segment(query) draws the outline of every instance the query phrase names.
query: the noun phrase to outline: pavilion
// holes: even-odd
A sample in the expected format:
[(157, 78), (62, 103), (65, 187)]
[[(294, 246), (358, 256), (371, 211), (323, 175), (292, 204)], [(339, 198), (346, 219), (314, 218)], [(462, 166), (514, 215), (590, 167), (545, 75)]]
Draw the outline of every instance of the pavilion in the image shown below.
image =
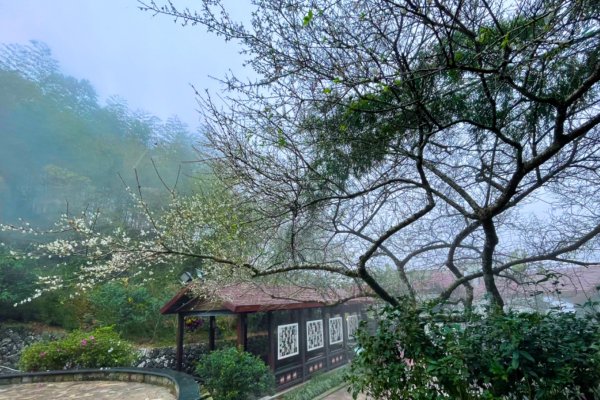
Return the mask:
[(369, 297), (360, 297), (347, 290), (329, 289), (323, 291), (291, 285), (266, 287), (249, 284), (239, 284), (215, 289), (209, 294), (202, 295), (187, 285), (161, 308), (161, 314), (178, 314), (176, 368), (182, 370), (184, 334), (184, 318), (192, 316), (209, 317), (209, 350), (215, 350), (216, 325), (215, 316), (236, 315), (237, 325), (237, 346), (260, 357), (268, 364), (275, 375), (278, 388), (282, 389), (304, 381), (315, 373), (338, 367), (348, 362), (354, 354), (356, 344), (354, 334), (361, 320), (366, 320), (366, 308), (374, 301)]

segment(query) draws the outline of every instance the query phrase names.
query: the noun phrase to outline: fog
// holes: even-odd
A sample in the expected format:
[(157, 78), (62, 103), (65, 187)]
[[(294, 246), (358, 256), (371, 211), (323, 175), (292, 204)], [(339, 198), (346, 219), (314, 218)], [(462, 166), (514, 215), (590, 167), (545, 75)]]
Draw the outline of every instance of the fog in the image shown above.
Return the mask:
[[(222, 77), (227, 70), (242, 71), (242, 61), (237, 44), (232, 42), (227, 43), (198, 27), (184, 27), (167, 17), (154, 17), (152, 13), (139, 11), (137, 0), (55, 0), (51, 1), (29, 0), (0, 0), (0, 44), (18, 43), (25, 46), (31, 39), (46, 43), (66, 74), (81, 79), (87, 79), (92, 82), (101, 103), (112, 96), (118, 95), (126, 99), (131, 108), (146, 110), (164, 120), (176, 114), (194, 131), (199, 124), (196, 99), (190, 83), (201, 91), (207, 89), (216, 92), (221, 88), (220, 82), (210, 77)], [(236, 17), (242, 18), (249, 13), (248, 5), (238, 8)], [(178, 5), (193, 5), (194, 1), (177, 1)]]
[[(48, 46), (41, 42), (33, 42), (27, 45), (0, 45), (0, 133), (2, 140), (0, 151), (0, 217), (3, 223), (15, 223), (20, 218), (32, 223), (47, 225), (57, 219), (61, 214), (79, 212), (84, 209), (99, 209), (123, 218), (127, 200), (125, 184), (134, 186), (136, 170), (143, 188), (161, 198), (161, 185), (152, 161), (156, 164), (158, 171), (167, 182), (174, 182), (180, 167), (184, 166), (184, 176), (194, 168), (194, 164), (181, 164), (196, 159), (191, 145), (199, 137), (192, 134), (188, 126), (175, 116), (163, 121), (151, 113), (129, 108), (125, 99), (118, 97), (110, 97), (102, 104), (92, 83), (65, 74)], [(180, 183), (180, 189), (184, 190), (188, 183), (184, 178)]]

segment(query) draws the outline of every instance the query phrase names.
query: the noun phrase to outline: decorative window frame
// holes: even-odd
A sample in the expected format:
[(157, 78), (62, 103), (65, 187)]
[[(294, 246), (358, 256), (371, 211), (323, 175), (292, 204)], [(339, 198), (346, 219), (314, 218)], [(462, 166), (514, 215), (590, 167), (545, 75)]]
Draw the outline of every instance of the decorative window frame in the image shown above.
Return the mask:
[[(306, 335), (307, 351), (311, 351), (322, 348), (325, 346), (324, 337), (324, 330), (323, 321), (324, 320), (320, 319), (319, 320), (315, 320), (307, 321), (306, 324)], [(321, 339), (320, 343), (321, 342), (320, 346), (311, 347), (310, 342), (310, 340), (309, 325), (313, 325), (320, 326), (320, 329), (318, 329), (318, 334), (319, 332)]]
[[(280, 360), (298, 355), (300, 347), (299, 344), (299, 330), (298, 323), (291, 323), (293, 324), (279, 325), (277, 328), (277, 359)], [(296, 352), (294, 353), (282, 354), (282, 349), (280, 345), (282, 337), (282, 332), (290, 327), (295, 333), (295, 343)]]
[[(343, 343), (344, 338), (343, 329), (343, 323), (341, 315), (340, 317), (334, 317), (329, 319), (329, 344), (332, 345), (334, 344)], [(336, 323), (339, 327), (339, 339), (334, 337), (332, 335), (334, 331), (331, 327)]]
[(346, 320), (348, 336), (349, 341), (350, 340), (355, 340), (355, 334), (358, 329), (360, 321), (357, 314), (349, 314), (351, 315), (347, 315)]

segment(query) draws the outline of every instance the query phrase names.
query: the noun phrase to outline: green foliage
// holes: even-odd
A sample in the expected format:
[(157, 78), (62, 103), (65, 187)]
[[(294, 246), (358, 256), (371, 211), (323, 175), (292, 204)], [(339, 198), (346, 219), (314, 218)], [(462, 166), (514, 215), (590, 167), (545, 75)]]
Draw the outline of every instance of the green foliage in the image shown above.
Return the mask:
[(166, 300), (164, 295), (160, 298), (154, 297), (148, 288), (140, 285), (128, 284), (122, 281), (107, 283), (97, 288), (90, 296), (90, 313), (100, 325), (114, 325), (116, 330), (123, 336), (130, 338), (147, 336), (162, 326), (163, 319), (159, 310)]
[(226, 349), (214, 351), (204, 356), (199, 360), (196, 371), (202, 381), (203, 386), (209, 391), (215, 400), (240, 400), (255, 399), (272, 392), (275, 384), (274, 376), (263, 362), (257, 357), (233, 347)]
[(591, 316), (579, 317), (572, 313), (528, 314), (507, 313), (473, 320), (463, 329), (455, 328), (436, 329), (437, 341), (445, 344), (458, 343), (451, 353), (455, 358), (461, 355), (471, 384), (490, 387), (485, 393), (498, 398), (508, 397), (544, 399), (567, 398), (577, 397), (580, 393), (590, 396), (600, 383), (600, 356), (598, 345), (600, 337), (600, 327), (597, 320)]
[[(65, 303), (62, 295), (58, 293), (51, 293), (44, 297), (43, 301), (35, 296), (37, 277), (40, 270), (37, 260), (19, 259), (0, 249), (0, 318), (26, 322), (31, 321), (38, 321), (52, 325), (58, 325), (67, 329), (73, 329), (78, 327), (78, 307), (82, 301), (72, 301)], [(19, 304), (16, 308), (14, 304)]]
[(313, 11), (311, 10), (309, 10), (307, 14), (303, 19), (303, 26), (305, 27), (309, 25), (313, 18)]
[(35, 280), (35, 275), (32, 269), (32, 262), (25, 260), (16, 260), (4, 251), (0, 250), (0, 305), (5, 305), (1, 308), (9, 308), (15, 303), (31, 295), (32, 289), (31, 282)]
[(352, 364), (350, 378), (354, 395), (362, 391), (376, 398), (440, 399), (449, 397), (455, 399), (541, 399), (578, 398), (583, 395), (592, 398), (600, 383), (600, 355), (598, 344), (600, 337), (600, 325), (592, 314), (581, 317), (568, 313), (533, 314), (525, 313), (498, 313), (482, 316), (472, 315), (462, 323), (432, 323), (425, 320), (414, 310), (387, 308), (382, 314), (377, 333), (372, 338), (363, 329), (358, 336), (362, 350)]
[(326, 373), (315, 375), (306, 383), (299, 387), (287, 392), (283, 396), (283, 400), (311, 400), (327, 391), (344, 383), (345, 374), (347, 373), (347, 367), (342, 367)]
[(88, 303), (86, 298), (82, 296), (75, 298), (69, 298), (60, 292), (46, 293), (43, 297), (35, 299), (31, 303), (18, 306), (14, 310), (21, 314), (22, 320), (38, 321), (48, 325), (59, 326), (65, 329), (70, 330), (79, 328), (81, 319), (88, 307)]
[(121, 339), (112, 327), (97, 328), (90, 332), (74, 331), (63, 339), (55, 341), (45, 341), (36, 343), (23, 350), (20, 361), (20, 368), (25, 371), (34, 371), (57, 370), (77, 368), (124, 367), (132, 366), (137, 358), (137, 353), (131, 344)]
[(438, 385), (432, 386), (429, 381), (430, 377), (424, 364), (421, 360), (428, 358), (428, 352), (435, 349), (425, 332), (423, 322), (419, 319), (416, 310), (409, 308), (400, 308), (394, 309), (389, 307), (380, 313), (381, 318), (376, 334), (371, 336), (363, 324), (357, 333), (357, 339), (360, 350), (351, 365), (351, 371), (348, 378), (351, 384), (351, 389), (354, 396), (361, 392), (365, 392), (374, 398), (392, 398), (396, 399), (405, 398), (418, 399), (435, 398), (441, 394), (441, 389)]

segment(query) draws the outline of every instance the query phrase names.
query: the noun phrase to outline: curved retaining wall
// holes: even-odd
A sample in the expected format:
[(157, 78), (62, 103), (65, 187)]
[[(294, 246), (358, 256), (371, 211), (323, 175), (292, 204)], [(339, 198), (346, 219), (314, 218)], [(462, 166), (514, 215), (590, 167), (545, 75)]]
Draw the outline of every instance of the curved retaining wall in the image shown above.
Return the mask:
[(91, 381), (106, 380), (113, 381), (134, 382), (145, 383), (163, 386), (169, 388), (178, 400), (207, 400), (211, 398), (205, 394), (200, 394), (199, 385), (191, 376), (183, 373), (170, 370), (154, 369), (124, 368), (110, 368), (108, 369), (86, 369), (13, 374), (13, 375), (0, 376), (0, 385), (45, 382)]

